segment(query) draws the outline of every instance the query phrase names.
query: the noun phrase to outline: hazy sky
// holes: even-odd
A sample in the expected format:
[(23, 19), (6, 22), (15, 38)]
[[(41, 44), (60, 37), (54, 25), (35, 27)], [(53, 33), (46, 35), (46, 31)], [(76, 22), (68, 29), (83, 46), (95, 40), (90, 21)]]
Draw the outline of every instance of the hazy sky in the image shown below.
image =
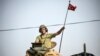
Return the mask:
[[(63, 24), (64, 20), (68, 5), (68, 0), (0, 0), (0, 30), (7, 29), (25, 28), (26, 27), (34, 27), (38, 26), (42, 24), (48, 25), (59, 24)], [(92, 53), (96, 56), (99, 56), (100, 54), (100, 43), (99, 45), (100, 37), (100, 21), (96, 21), (98, 22), (92, 22), (77, 24), (70, 25), (66, 25), (66, 30), (65, 28), (64, 34), (61, 51), (61, 54), (64, 56), (70, 56), (70, 55), (78, 53), (83, 52), (83, 44), (86, 43), (87, 47), (87, 52)], [(25, 51), (31, 47), (31, 42), (34, 42), (37, 35), (39, 35), (38, 28), (31, 28), (33, 29), (29, 29), (17, 30), (0, 32), (0, 56), (25, 56)], [(92, 20), (100, 20), (100, 5), (99, 7), (100, 0), (71, 0), (71, 3), (77, 6), (77, 7), (76, 11), (69, 11), (66, 24), (67, 23), (80, 22)], [(63, 25), (59, 26), (48, 27), (50, 33), (53, 32), (57, 32), (55, 31), (59, 30), (62, 26)], [(52, 40), (57, 42), (57, 46), (55, 48), (57, 52), (59, 48), (59, 45), (61, 34), (54, 39)]]

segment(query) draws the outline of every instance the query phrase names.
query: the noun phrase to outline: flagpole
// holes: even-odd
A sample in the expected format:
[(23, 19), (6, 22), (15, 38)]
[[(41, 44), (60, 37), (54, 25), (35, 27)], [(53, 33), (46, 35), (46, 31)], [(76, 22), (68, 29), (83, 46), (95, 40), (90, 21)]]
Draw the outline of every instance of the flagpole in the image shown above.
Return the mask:
[[(63, 36), (64, 31), (63, 30), (61, 37), (59, 48), (59, 52), (60, 54), (62, 42)], [(67, 9), (66, 14), (64, 22), (64, 25), (63, 26), (65, 27), (67, 17), (68, 13), (68, 8)], [(69, 8), (70, 0), (69, 1), (69, 2), (68, 6)]]

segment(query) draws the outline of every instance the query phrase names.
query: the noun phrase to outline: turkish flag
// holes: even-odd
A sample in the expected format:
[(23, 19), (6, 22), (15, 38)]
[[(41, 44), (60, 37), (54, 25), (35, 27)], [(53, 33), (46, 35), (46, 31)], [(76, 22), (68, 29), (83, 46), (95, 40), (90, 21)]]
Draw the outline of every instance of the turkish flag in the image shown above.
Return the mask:
[(76, 8), (77, 7), (71, 4), (69, 4), (68, 9), (69, 10), (75, 11)]

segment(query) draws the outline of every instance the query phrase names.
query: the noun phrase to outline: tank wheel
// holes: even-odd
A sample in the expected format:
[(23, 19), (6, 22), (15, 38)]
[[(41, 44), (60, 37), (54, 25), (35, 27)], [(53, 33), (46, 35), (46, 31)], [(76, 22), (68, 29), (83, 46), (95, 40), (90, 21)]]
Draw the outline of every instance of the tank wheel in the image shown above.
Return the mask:
[(25, 56), (29, 56), (31, 55), (27, 52)]
[(34, 56), (45, 56), (43, 54), (39, 53)]

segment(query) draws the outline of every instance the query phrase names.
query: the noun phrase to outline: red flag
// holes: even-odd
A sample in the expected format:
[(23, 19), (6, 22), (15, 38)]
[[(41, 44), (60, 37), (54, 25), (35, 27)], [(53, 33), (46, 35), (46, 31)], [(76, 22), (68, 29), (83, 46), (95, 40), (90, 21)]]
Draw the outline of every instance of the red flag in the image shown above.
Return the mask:
[(76, 8), (77, 7), (71, 4), (69, 4), (68, 9), (69, 10), (75, 11)]

